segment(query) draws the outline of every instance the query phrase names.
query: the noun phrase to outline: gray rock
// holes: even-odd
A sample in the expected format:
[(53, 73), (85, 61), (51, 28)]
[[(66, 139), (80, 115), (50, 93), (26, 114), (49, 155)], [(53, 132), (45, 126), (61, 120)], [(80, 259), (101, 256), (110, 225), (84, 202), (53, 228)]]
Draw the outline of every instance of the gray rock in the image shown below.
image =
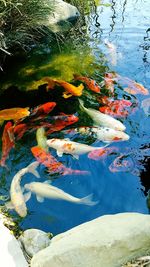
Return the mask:
[(150, 216), (137, 213), (124, 213), (120, 214), (103, 216), (92, 221), (83, 224), (53, 238), (50, 246), (36, 254), (31, 261), (31, 267), (71, 267), (120, 267), (124, 263), (133, 258), (145, 255), (150, 251)]
[(3, 219), (1, 215), (0, 216), (0, 266), (5, 267), (27, 267), (28, 265), (28, 263), (26, 261), (22, 251), (20, 247), (19, 243), (11, 233), (8, 228), (3, 225)]
[(41, 250), (49, 246), (51, 241), (50, 242), (50, 237), (52, 237), (53, 236), (49, 233), (47, 233), (38, 229), (27, 229), (29, 230), (25, 230), (21, 235), (18, 240), (19, 240), (23, 248), (29, 257), (34, 257), (32, 256)]

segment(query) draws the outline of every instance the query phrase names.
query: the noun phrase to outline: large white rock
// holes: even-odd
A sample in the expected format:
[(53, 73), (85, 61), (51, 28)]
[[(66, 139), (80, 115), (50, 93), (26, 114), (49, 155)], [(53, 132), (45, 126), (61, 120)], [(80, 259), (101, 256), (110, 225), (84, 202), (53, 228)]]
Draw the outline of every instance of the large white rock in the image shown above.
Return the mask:
[(28, 267), (28, 263), (26, 261), (22, 251), (18, 242), (15, 238), (11, 233), (8, 228), (3, 225), (3, 220), (1, 215), (0, 217), (0, 266), (5, 267)]
[(140, 256), (150, 251), (150, 216), (136, 213), (124, 213), (120, 214), (103, 216), (87, 223), (85, 223), (68, 231), (53, 238), (50, 246), (36, 254), (31, 261), (31, 267), (102, 267), (119, 267), (131, 258)]
[(42, 25), (46, 26), (52, 30), (54, 32), (58, 32), (58, 31), (67, 29), (70, 25), (71, 24), (67, 22), (71, 22), (76, 21), (80, 14), (77, 8), (74, 6), (61, 0), (47, 0), (47, 5), (49, 5), (53, 7), (53, 10), (48, 17), (47, 22), (46, 19), (43, 23), (43, 21), (39, 21), (39, 24)]

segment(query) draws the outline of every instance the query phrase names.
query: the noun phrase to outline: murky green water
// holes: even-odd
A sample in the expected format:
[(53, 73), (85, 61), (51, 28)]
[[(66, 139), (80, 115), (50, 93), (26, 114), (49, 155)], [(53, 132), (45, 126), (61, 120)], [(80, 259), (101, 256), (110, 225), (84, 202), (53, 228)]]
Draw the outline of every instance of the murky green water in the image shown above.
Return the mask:
[[(137, 81), (139, 83), (143, 84), (146, 88), (150, 88), (150, 29), (149, 0), (126, 1), (115, 1), (103, 1), (111, 5), (105, 6), (98, 5), (92, 8), (90, 14), (86, 16), (87, 28), (87, 38), (82, 34), (77, 38), (81, 41), (77, 41), (75, 34), (73, 39), (62, 46), (59, 52), (58, 47), (52, 48), (46, 47), (33, 51), (27, 59), (18, 57), (18, 62), (11, 61), (7, 71), (1, 80), (2, 87), (7, 88), (11, 85), (16, 86), (22, 91), (27, 90), (26, 98), (24, 94), (18, 95), (8, 94), (5, 98), (1, 97), (0, 102), (1, 108), (12, 107), (18, 105), (24, 106), (28, 105), (31, 107), (47, 101), (46, 96), (41, 93), (37, 95), (30, 91), (36, 89), (39, 84), (39, 80), (44, 76), (72, 81), (74, 72), (76, 73), (91, 77), (99, 83), (102, 81), (105, 72), (116, 72), (121, 75)], [(130, 211), (148, 213), (149, 211), (146, 202), (146, 197), (150, 184), (148, 180), (149, 174), (148, 164), (150, 152), (149, 143), (149, 117), (144, 112), (141, 106), (141, 102), (150, 96), (137, 95), (138, 109), (126, 118), (121, 120), (126, 126), (126, 131), (130, 136), (130, 140), (125, 142), (119, 142), (111, 145), (119, 149), (120, 153), (124, 153), (129, 154), (133, 163), (132, 170), (116, 172), (110, 172), (109, 167), (116, 158), (115, 154), (107, 157), (105, 160), (94, 161), (83, 154), (78, 161), (66, 154), (61, 160), (64, 164), (75, 169), (87, 170), (92, 174), (85, 176), (78, 176), (72, 175), (59, 177), (53, 181), (53, 185), (58, 187), (69, 193), (78, 197), (83, 197), (93, 192), (93, 200), (100, 202), (92, 207), (72, 204), (68, 202), (51, 200), (47, 200), (43, 203), (38, 203), (34, 194), (27, 204), (29, 213), (25, 218), (20, 220), (20, 225), (23, 229), (32, 228), (39, 228), (46, 231), (50, 231), (55, 234), (66, 230), (81, 223), (105, 214), (111, 214)], [(24, 137), (16, 143), (15, 150), (13, 148), (7, 161), (8, 170), (1, 167), (0, 172), (1, 177), (0, 184), (0, 194), (9, 195), (10, 184), (13, 177), (17, 171), (26, 166), (35, 159), (31, 153), (30, 148), (36, 144), (35, 132), (30, 133), (26, 133)], [(52, 100), (58, 102), (58, 106), (54, 113), (62, 112), (71, 113), (76, 113), (81, 119), (79, 125), (88, 125), (92, 123), (87, 116), (80, 111), (78, 102), (75, 98), (67, 100), (62, 99), (55, 93)], [(94, 140), (77, 135), (78, 136), (71, 136), (72, 140), (89, 144), (96, 146), (103, 144)], [(89, 92), (84, 95), (86, 102), (86, 106), (96, 108), (98, 107), (94, 97), (94, 93)], [(116, 46), (116, 64), (113, 64), (109, 50), (105, 44), (108, 40)], [(135, 98), (124, 92), (122, 88), (116, 85), (116, 98), (123, 98), (134, 101)], [(41, 182), (50, 178), (46, 172), (44, 167), (40, 166), (39, 170), (41, 177)], [(22, 184), (23, 186), (26, 182), (35, 181), (34, 176), (27, 175)], [(50, 137), (69, 137), (61, 133), (50, 135)], [(18, 218), (15, 212), (11, 211), (14, 218)], [(51, 152), (56, 156), (55, 151)], [(0, 204), (5, 204), (2, 200)]]

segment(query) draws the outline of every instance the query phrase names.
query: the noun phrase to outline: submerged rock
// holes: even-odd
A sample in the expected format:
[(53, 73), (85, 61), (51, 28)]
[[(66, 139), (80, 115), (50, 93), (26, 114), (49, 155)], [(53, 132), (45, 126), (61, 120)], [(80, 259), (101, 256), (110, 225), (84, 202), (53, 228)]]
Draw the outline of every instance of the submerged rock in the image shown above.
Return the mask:
[(150, 250), (150, 216), (137, 213), (124, 213), (120, 214), (103, 216), (92, 221), (83, 224), (53, 238), (50, 246), (36, 254), (31, 261), (31, 267), (50, 267), (48, 266), (57, 267), (94, 267), (119, 267), (130, 259), (148, 254)]
[(49, 246), (51, 241), (50, 239), (52, 236), (52, 234), (51, 233), (47, 233), (38, 229), (29, 229), (25, 231), (21, 235), (18, 240), (21, 242), (22, 247), (25, 251), (24, 252), (30, 257), (34, 257), (32, 256), (41, 250)]
[[(44, 21), (44, 26), (45, 26), (49, 27), (52, 31), (53, 32), (57, 32), (67, 30), (71, 25), (71, 23), (75, 22), (78, 18), (80, 15), (80, 14), (77, 8), (74, 6), (61, 0), (50, 0), (50, 5), (52, 5), (54, 10), (49, 16), (48, 20), (46, 21)], [(41, 24), (41, 22), (38, 23)]]
[(26, 261), (22, 251), (20, 247), (19, 243), (13, 235), (9, 230), (8, 228), (4, 226), (3, 222), (3, 218), (0, 214), (0, 264), (1, 262), (0, 266), (7, 267), (5, 266), (16, 267), (27, 267), (28, 265), (28, 263)]

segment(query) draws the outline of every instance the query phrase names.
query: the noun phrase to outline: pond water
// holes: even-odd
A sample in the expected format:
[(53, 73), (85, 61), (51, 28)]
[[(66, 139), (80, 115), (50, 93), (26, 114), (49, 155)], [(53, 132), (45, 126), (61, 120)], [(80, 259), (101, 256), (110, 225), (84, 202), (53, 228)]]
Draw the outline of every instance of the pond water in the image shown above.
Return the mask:
[[(21, 89), (20, 94), (14, 87), (2, 93), (0, 101), (1, 109), (14, 107), (18, 105), (24, 107), (28, 106), (32, 107), (52, 100), (57, 102), (57, 108), (53, 110), (52, 115), (62, 112), (69, 114), (75, 113), (81, 119), (72, 127), (93, 125), (87, 114), (80, 110), (77, 98), (73, 97), (66, 100), (54, 93), (48, 97), (42, 90), (38, 93), (34, 90), (38, 85), (38, 81), (45, 76), (72, 81), (74, 72), (93, 78), (100, 84), (106, 72), (114, 72), (142, 84), (146, 88), (150, 88), (150, 28), (149, 0), (129, 0), (111, 1), (107, 0), (102, 3), (110, 5), (99, 5), (92, 7), (90, 13), (86, 17), (88, 39), (82, 34), (77, 38), (81, 39), (77, 41), (74, 33), (74, 43), (67, 41), (59, 52), (57, 48), (52, 50), (48, 47), (35, 50), (32, 55), (23, 61), (10, 65), (1, 79), (1, 86), (6, 89), (11, 85), (16, 86)], [(115, 147), (119, 152), (111, 154), (104, 159), (95, 160), (88, 158), (87, 154), (83, 155), (78, 160), (69, 155), (64, 155), (61, 159), (56, 155), (55, 150), (51, 150), (53, 155), (66, 166), (76, 169), (89, 171), (89, 175), (68, 175), (52, 177), (45, 171), (45, 167), (41, 165), (38, 169), (41, 182), (53, 178), (52, 184), (68, 193), (80, 198), (93, 194), (92, 200), (99, 202), (93, 206), (79, 205), (69, 202), (45, 199), (43, 203), (37, 202), (35, 195), (27, 202), (28, 215), (21, 220), (14, 210), (9, 212), (19, 224), (22, 229), (33, 228), (38, 228), (45, 231), (50, 231), (54, 234), (60, 233), (82, 223), (106, 214), (113, 214), (123, 212), (133, 212), (150, 213), (147, 204), (147, 194), (150, 187), (149, 177), (150, 177), (148, 164), (150, 153), (149, 141), (150, 119), (149, 114), (144, 112), (141, 103), (145, 99), (150, 97), (146, 95), (131, 95), (123, 91), (121, 86), (116, 85), (116, 98), (129, 100), (138, 103), (138, 107), (125, 118), (120, 119), (126, 127), (126, 132), (130, 137), (129, 141), (111, 143), (110, 147)], [(0, 195), (9, 195), (10, 183), (16, 172), (35, 160), (30, 149), (37, 144), (35, 132), (26, 132), (23, 138), (16, 143), (15, 149), (11, 150), (7, 164), (7, 168), (0, 167)], [(70, 137), (72, 140), (95, 146), (100, 146), (105, 144), (87, 136), (66, 134), (62, 132), (52, 133), (49, 137), (65, 138)], [(95, 100), (95, 93), (87, 91), (83, 96), (86, 107), (98, 108), (98, 104)], [(116, 158), (123, 153), (129, 160), (129, 168), (125, 167), (114, 169), (113, 163)], [(22, 181), (22, 185), (37, 180), (33, 175), (27, 174)], [(115, 46), (116, 58), (110, 52), (108, 42)], [(1, 199), (1, 205), (5, 204)]]

